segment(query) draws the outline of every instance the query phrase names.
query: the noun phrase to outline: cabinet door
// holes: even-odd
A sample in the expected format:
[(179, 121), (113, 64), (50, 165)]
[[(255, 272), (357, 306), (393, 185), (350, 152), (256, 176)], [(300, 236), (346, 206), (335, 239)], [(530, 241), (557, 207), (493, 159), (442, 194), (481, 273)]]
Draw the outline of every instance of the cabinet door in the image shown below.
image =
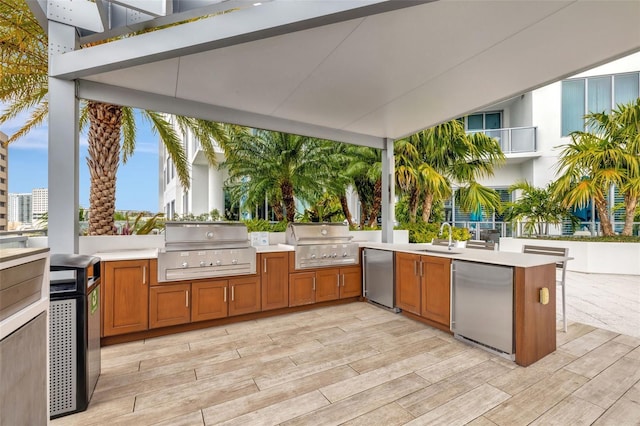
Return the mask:
[(214, 281), (207, 281), (192, 283), (191, 288), (192, 295), (191, 296), (191, 318), (192, 322), (221, 318), (228, 317), (228, 280), (216, 280)]
[(148, 326), (149, 291), (149, 260), (132, 260), (126, 261), (105, 262), (104, 275), (104, 336), (110, 336), (147, 330)]
[(338, 299), (340, 294), (340, 287), (341, 279), (340, 269), (336, 268), (329, 269), (318, 269), (316, 272), (316, 283), (315, 302), (334, 300)]
[(361, 296), (362, 288), (362, 276), (360, 267), (352, 267), (350, 268), (341, 268), (341, 277), (340, 298), (347, 298)]
[(450, 326), (450, 270), (451, 260), (446, 258), (426, 256), (422, 256), (422, 267), (423, 267), (421, 315), (426, 318), (433, 320), (448, 327)]
[(261, 261), (258, 265), (261, 269), (261, 276), (262, 298), (261, 302), (263, 311), (286, 307), (288, 307), (289, 303), (288, 268), (289, 257), (288, 252), (279, 252), (275, 253), (265, 253), (261, 254)]
[(187, 283), (180, 284), (155, 286), (150, 287), (149, 302), (149, 328), (155, 328), (180, 324), (189, 323), (191, 318), (190, 297), (191, 284)]
[(294, 273), (289, 275), (289, 306), (296, 306), (315, 303), (315, 292), (316, 282), (315, 272), (305, 272), (303, 273)]
[(239, 315), (261, 311), (261, 298), (260, 277), (251, 277), (249, 278), (235, 278), (229, 280), (230, 297), (229, 304), (229, 316)]
[(396, 255), (396, 306), (406, 311), (419, 315), (421, 311), (420, 307), (421, 303), (421, 282), (419, 274), (419, 269), (420, 255), (398, 252)]

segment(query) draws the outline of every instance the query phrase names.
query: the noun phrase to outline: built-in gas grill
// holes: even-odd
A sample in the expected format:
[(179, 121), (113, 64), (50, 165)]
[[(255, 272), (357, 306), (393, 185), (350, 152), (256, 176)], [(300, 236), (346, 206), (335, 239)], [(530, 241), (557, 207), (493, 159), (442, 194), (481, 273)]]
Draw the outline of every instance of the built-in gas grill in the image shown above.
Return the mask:
[(165, 248), (160, 250), (158, 254), (158, 281), (164, 282), (169, 281), (208, 278), (224, 276), (252, 274), (256, 273), (256, 249), (250, 246), (246, 225), (240, 223), (218, 222), (167, 222), (165, 229)]
[(286, 243), (295, 246), (295, 269), (302, 269), (333, 266), (354, 265), (359, 264), (359, 244), (351, 242), (352, 237), (349, 233), (348, 225), (340, 223), (289, 223), (286, 232)]

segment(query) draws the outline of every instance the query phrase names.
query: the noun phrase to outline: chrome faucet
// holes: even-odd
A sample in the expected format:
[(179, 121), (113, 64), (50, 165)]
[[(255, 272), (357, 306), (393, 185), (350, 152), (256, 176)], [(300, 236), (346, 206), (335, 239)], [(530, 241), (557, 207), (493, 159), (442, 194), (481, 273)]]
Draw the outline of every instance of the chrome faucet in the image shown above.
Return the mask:
[(452, 225), (447, 222), (443, 222), (440, 228), (439, 234), (442, 235), (444, 227), (447, 226), (449, 227), (448, 242), (448, 250), (452, 250), (454, 246), (453, 244), (452, 237)]

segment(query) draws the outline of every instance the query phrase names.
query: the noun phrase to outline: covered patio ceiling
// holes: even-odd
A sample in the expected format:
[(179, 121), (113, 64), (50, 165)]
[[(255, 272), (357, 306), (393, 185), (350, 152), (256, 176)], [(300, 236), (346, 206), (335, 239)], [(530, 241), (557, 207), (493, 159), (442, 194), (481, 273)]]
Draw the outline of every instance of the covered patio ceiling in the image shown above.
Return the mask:
[(78, 97), (219, 121), (319, 137), (380, 148), (385, 148), (385, 139), (399, 139), (433, 125), (475, 111), (600, 64), (640, 50), (640, 1), (577, 1), (411, 1), (405, 0), (349, 1), (275, 0), (259, 5), (57, 55), (51, 56), (51, 76), (78, 82)]

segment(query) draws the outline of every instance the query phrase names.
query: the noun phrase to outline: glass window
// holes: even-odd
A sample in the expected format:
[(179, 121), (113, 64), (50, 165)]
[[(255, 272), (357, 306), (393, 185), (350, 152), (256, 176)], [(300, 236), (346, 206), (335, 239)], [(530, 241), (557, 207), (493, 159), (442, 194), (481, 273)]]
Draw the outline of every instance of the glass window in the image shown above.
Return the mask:
[(587, 83), (588, 97), (588, 111), (594, 113), (602, 113), (600, 112), (609, 113), (611, 110), (611, 76), (601, 77), (589, 78)]
[(568, 136), (572, 131), (584, 130), (585, 100), (585, 79), (578, 79), (576, 80), (567, 80), (562, 82), (562, 136)]
[(640, 90), (639, 86), (640, 82), (640, 73), (633, 73), (631, 74), (623, 74), (614, 76), (614, 106), (625, 104), (635, 101), (640, 95)]
[(499, 113), (487, 113), (489, 114), (485, 114), (485, 129), (500, 129), (501, 127), (501, 114)]
[(467, 118), (467, 129), (470, 130), (483, 130), (484, 128), (483, 118), (483, 114), (476, 114), (474, 115), (469, 115)]

